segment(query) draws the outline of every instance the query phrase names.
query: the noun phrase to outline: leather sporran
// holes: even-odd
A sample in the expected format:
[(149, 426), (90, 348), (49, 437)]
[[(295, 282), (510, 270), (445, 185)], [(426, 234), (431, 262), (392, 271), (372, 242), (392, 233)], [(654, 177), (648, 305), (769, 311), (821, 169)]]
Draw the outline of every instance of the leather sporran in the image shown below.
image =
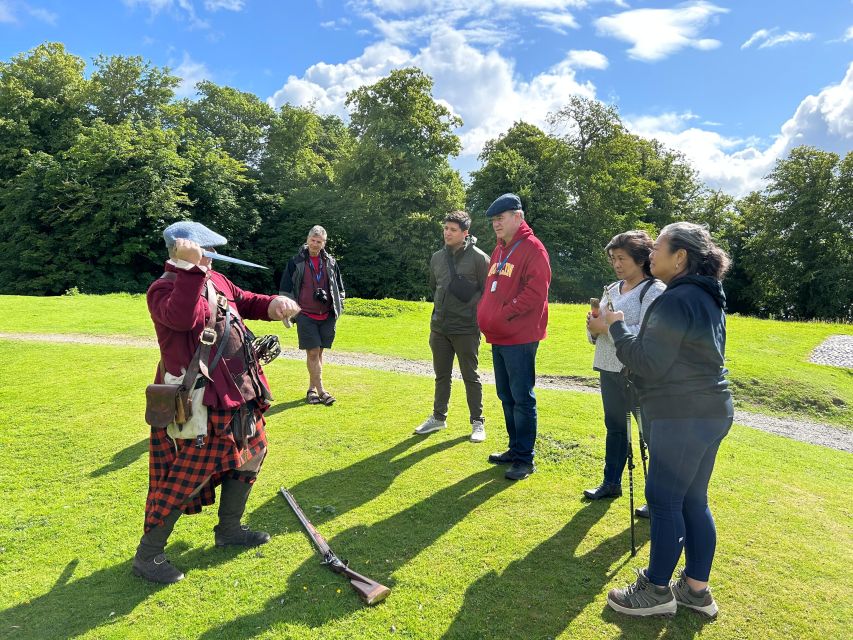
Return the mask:
[[(166, 425), (168, 435), (173, 439), (194, 439), (199, 435), (203, 436), (207, 434), (208, 409), (203, 402), (205, 387), (194, 384), (192, 390), (188, 395), (189, 399), (189, 410), (184, 421), (179, 421), (177, 414), (174, 420)], [(170, 384), (164, 386), (180, 386), (184, 379), (184, 375), (176, 376), (166, 372), (163, 380)], [(197, 383), (201, 376), (199, 375), (195, 382)]]
[(182, 389), (181, 384), (151, 384), (146, 387), (146, 410), (145, 417), (146, 423), (155, 428), (165, 428), (171, 423), (185, 424), (192, 413), (190, 394)]

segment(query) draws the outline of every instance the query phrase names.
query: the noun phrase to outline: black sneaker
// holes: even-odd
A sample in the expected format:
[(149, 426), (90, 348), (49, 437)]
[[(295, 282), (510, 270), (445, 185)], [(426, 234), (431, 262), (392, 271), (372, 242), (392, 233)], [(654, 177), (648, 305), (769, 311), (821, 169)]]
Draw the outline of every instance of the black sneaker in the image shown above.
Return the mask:
[(650, 517), (649, 508), (647, 504), (642, 506), (635, 509), (635, 515), (640, 518), (649, 519)]
[(502, 453), (493, 453), (488, 456), (488, 462), (494, 464), (511, 464), (514, 460), (514, 453), (509, 449)]
[(535, 466), (531, 463), (526, 463), (517, 461), (512, 464), (510, 469), (505, 474), (505, 478), (515, 481), (527, 478), (530, 475), (535, 472)]
[(622, 490), (621, 485), (612, 483), (603, 483), (594, 489), (588, 489), (583, 492), (585, 497), (590, 500), (596, 500), (604, 498), (617, 497), (622, 496)]

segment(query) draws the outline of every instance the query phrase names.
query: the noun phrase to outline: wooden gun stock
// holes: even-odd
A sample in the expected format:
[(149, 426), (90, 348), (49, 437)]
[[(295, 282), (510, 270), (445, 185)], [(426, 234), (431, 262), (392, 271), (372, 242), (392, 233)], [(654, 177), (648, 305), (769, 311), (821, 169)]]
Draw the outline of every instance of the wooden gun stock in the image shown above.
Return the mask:
[(350, 569), (347, 563), (339, 559), (336, 554), (332, 551), (324, 537), (318, 532), (307, 518), (292, 495), (282, 487), (280, 491), (312, 540), (317, 548), (323, 556), (322, 563), (328, 565), (331, 570), (345, 576), (359, 596), (368, 605), (374, 605), (384, 600), (390, 594), (390, 589)]

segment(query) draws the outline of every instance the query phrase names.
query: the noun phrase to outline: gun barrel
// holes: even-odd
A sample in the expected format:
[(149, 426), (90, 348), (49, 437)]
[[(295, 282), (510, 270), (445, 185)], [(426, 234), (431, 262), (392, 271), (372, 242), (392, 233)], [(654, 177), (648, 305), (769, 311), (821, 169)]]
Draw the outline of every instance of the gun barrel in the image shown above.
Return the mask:
[(389, 588), (358, 573), (349, 568), (345, 562), (341, 561), (331, 549), (325, 539), (316, 529), (307, 518), (292, 495), (282, 487), (280, 491), (324, 558), (324, 563), (333, 571), (346, 577), (363, 602), (369, 605), (377, 604), (385, 599), (390, 592)]

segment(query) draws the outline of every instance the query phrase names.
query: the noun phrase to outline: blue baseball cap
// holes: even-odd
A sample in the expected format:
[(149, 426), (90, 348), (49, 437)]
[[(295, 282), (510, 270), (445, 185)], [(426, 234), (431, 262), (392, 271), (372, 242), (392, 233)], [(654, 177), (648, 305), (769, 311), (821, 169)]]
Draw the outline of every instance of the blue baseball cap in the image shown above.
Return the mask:
[(522, 210), (522, 204), (519, 196), (513, 193), (505, 193), (497, 198), (489, 207), (486, 212), (486, 217), (491, 217), (499, 215), (506, 211), (511, 211)]
[(171, 249), (176, 244), (176, 240), (180, 238), (192, 241), (203, 247), (213, 247), (227, 244), (227, 239), (221, 235), (212, 231), (200, 223), (192, 221), (180, 221), (171, 225), (164, 230), (163, 235), (167, 248)]

